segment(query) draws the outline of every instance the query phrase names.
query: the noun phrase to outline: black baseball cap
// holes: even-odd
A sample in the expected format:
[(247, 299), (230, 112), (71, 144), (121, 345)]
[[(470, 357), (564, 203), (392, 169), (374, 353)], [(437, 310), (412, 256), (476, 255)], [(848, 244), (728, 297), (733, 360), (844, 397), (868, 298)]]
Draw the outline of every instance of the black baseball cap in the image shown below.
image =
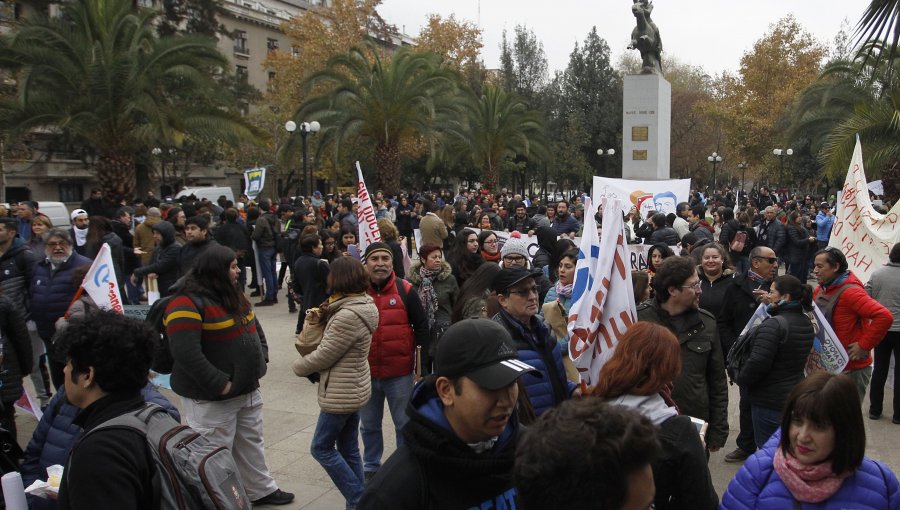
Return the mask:
[(466, 376), (484, 389), (493, 390), (504, 388), (512, 383), (521, 376), (528, 373), (542, 378), (542, 373), (534, 367), (519, 360), (510, 333), (501, 325), (489, 319), (467, 319), (454, 324), (447, 329), (438, 344), (434, 360), (434, 376), (455, 377)]
[(496, 274), (491, 283), (491, 288), (498, 294), (504, 293), (508, 289), (527, 278), (536, 278), (544, 273), (538, 269), (528, 269), (518, 266), (502, 268), (500, 272)]

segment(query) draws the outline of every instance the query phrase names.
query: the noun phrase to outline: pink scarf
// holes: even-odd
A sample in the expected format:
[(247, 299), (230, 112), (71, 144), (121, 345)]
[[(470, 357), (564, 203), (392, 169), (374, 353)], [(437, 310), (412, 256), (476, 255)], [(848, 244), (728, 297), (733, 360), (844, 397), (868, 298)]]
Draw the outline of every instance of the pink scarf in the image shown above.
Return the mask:
[(795, 499), (804, 503), (819, 503), (828, 499), (839, 490), (844, 480), (851, 475), (851, 471), (838, 475), (833, 473), (831, 461), (813, 465), (805, 465), (792, 456), (783, 454), (780, 444), (776, 449), (774, 460), (774, 469)]

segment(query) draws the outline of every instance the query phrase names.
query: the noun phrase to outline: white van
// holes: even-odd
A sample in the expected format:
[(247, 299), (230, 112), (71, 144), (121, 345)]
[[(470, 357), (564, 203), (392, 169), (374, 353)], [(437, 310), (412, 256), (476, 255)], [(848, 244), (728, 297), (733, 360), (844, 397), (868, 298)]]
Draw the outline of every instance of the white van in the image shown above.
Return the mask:
[(233, 191), (230, 187), (224, 186), (218, 187), (204, 187), (186, 188), (180, 191), (175, 195), (175, 199), (178, 200), (193, 195), (198, 199), (202, 199), (205, 198), (211, 202), (215, 203), (219, 197), (224, 195), (227, 200), (234, 202), (234, 196)]
[[(66, 205), (62, 202), (38, 201), (38, 212), (48, 217), (54, 227), (66, 227), (70, 226), (70, 214)], [(2, 203), (1, 205), (8, 209), (9, 207), (9, 203)], [(15, 211), (11, 211), (11, 216), (15, 217)]]

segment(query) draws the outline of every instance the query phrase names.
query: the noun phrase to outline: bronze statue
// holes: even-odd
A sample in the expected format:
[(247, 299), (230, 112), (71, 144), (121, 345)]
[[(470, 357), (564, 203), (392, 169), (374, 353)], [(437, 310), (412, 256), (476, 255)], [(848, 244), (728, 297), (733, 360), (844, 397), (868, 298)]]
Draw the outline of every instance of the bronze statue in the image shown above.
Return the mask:
[(637, 25), (632, 32), (632, 39), (628, 49), (636, 49), (640, 51), (642, 60), (642, 67), (641, 74), (662, 74), (661, 56), (662, 50), (662, 44), (658, 29), (651, 19), (653, 4), (648, 0), (633, 0), (632, 11), (637, 21)]

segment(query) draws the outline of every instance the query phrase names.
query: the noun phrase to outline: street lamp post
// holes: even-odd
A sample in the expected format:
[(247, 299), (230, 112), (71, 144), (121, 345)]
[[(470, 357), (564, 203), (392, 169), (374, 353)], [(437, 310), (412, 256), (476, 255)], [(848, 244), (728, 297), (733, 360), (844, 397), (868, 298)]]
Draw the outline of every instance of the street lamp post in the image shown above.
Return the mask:
[(615, 155), (616, 151), (612, 148), (607, 150), (601, 148), (597, 150), (597, 155), (601, 157), (603, 176), (605, 177), (609, 177), (607, 173), (607, 158)]
[(741, 192), (743, 193), (745, 190), (745, 172), (748, 166), (746, 162), (742, 162), (738, 164), (738, 167), (741, 172)]
[(780, 162), (779, 186), (783, 188), (784, 186), (784, 178), (783, 174), (784, 162), (784, 156), (793, 156), (793, 150), (790, 148), (784, 150), (777, 148), (773, 150), (773, 154), (779, 158)]
[(723, 161), (723, 158), (714, 151), (707, 159), (712, 165), (713, 187), (713, 192), (717, 191), (717, 186), (716, 173), (717, 165)]
[[(311, 197), (313, 192), (312, 187), (312, 180), (311, 171), (308, 167), (308, 143), (307, 138), (310, 133), (316, 134), (321, 129), (320, 122), (315, 121), (311, 122), (303, 122), (299, 125), (302, 142), (302, 151), (303, 163), (302, 172), (303, 178), (306, 182), (306, 198)], [(298, 126), (293, 120), (286, 122), (285, 129), (291, 134), (296, 130)], [(300, 183), (298, 180), (296, 195), (301, 195), (301, 190)]]
[[(166, 195), (166, 191), (168, 191), (168, 187), (166, 181), (165, 165), (165, 161), (163, 161), (162, 156), (164, 151), (159, 147), (154, 147), (150, 152), (159, 160), (160, 166), (161, 177), (160, 198), (164, 199)], [(175, 153), (175, 149), (169, 149), (168, 151), (169, 155), (173, 155)]]

